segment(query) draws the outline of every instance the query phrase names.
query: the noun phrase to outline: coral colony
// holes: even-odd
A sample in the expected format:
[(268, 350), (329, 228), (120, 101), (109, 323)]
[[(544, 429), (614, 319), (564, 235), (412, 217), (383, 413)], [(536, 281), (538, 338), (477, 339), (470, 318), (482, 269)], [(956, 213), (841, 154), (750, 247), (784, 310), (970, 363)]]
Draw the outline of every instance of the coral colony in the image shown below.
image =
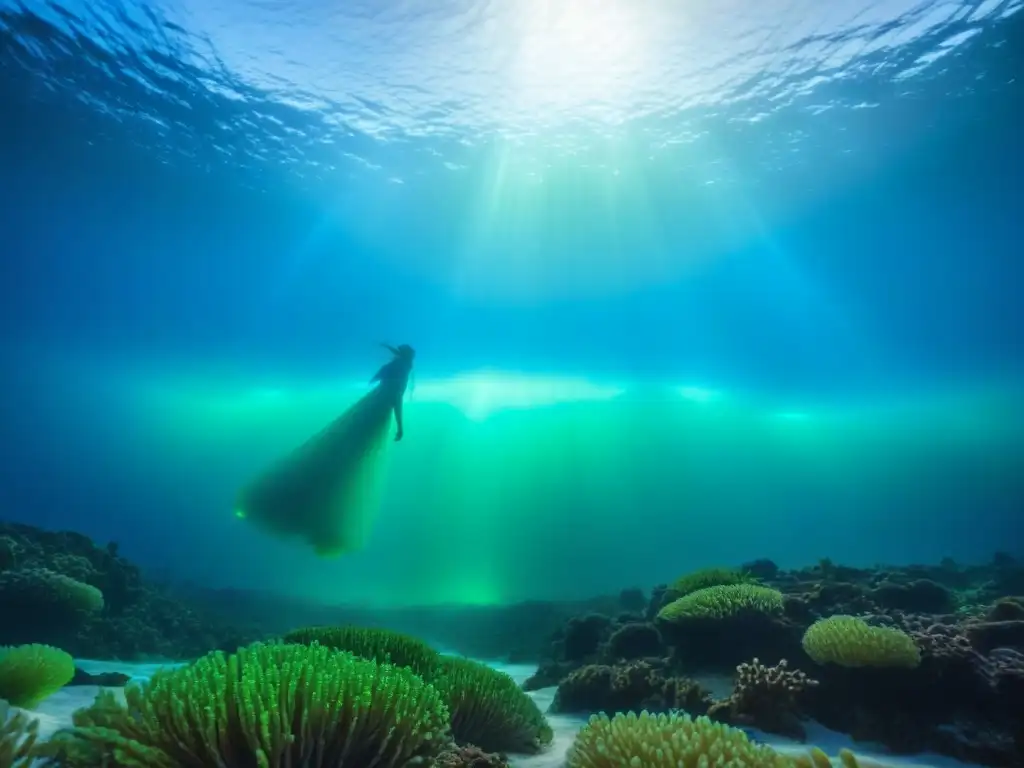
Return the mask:
[[(837, 761), (848, 768), (862, 763), (846, 749), (833, 758), (811, 745), (784, 753), (747, 735), (750, 728), (803, 741), (810, 720), (901, 753), (932, 751), (991, 766), (1024, 766), (1024, 599), (1024, 567), (1005, 555), (984, 566), (937, 565), (854, 569), (827, 562), (786, 572), (767, 561), (687, 573), (648, 596), (635, 588), (573, 606), (538, 603), (500, 608), (518, 616), (502, 639), (507, 654), (539, 663), (536, 674), (521, 687), (508, 675), (469, 658), (441, 654), (412, 634), (346, 622), (271, 633), (250, 618), (244, 630), (150, 583), (111, 546), (99, 547), (80, 534), (47, 532), (25, 525), (0, 524), (0, 723), (0, 768), (39, 766), (172, 766), (413, 766), (499, 768), (516, 754), (537, 754), (553, 748), (550, 713), (589, 715), (567, 750), (567, 768), (823, 768)], [(65, 685), (104, 685), (94, 702), (74, 713), (73, 721), (44, 740), (32, 711)], [(145, 682), (126, 685), (127, 675), (90, 676), (75, 666), (74, 657), (127, 660), (159, 657), (192, 661), (160, 668)], [(733, 691), (717, 700), (701, 681), (726, 670), (733, 675)], [(557, 687), (549, 714), (542, 711), (527, 691)], [(523, 625), (536, 630), (524, 643)]]

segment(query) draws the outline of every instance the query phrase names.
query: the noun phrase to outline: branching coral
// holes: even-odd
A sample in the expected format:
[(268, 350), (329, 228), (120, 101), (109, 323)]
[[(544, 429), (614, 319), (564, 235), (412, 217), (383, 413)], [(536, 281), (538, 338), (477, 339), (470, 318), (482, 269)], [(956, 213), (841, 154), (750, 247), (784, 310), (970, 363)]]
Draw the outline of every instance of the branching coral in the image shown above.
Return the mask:
[(737, 704), (741, 710), (753, 711), (767, 702), (772, 706), (795, 706), (797, 698), (805, 689), (819, 685), (817, 681), (809, 677), (802, 671), (789, 669), (787, 660), (783, 659), (776, 665), (770, 667), (763, 664), (756, 658), (749, 663), (740, 664), (737, 668), (736, 690), (734, 694)]
[(816, 662), (822, 664), (831, 663), (847, 667), (893, 667), (914, 668), (920, 663), (921, 653), (913, 638), (907, 633), (895, 628), (871, 626), (861, 618), (839, 615), (816, 621), (805, 633), (802, 642), (805, 652)]
[(435, 768), (508, 768), (509, 764), (506, 756), (492, 753), (488, 753), (475, 746), (462, 746), (452, 745), (439, 756), (435, 763)]
[(803, 740), (805, 733), (798, 715), (798, 702), (801, 695), (807, 688), (817, 686), (818, 682), (801, 671), (790, 669), (785, 659), (770, 667), (763, 664), (756, 658), (750, 662), (741, 664), (737, 667), (736, 682), (731, 696), (712, 705), (708, 715), (721, 718), (733, 723), (753, 725), (765, 731)]
[(613, 713), (619, 711), (647, 709), (661, 711), (672, 709), (680, 709), (692, 714), (704, 714), (711, 702), (709, 692), (693, 680), (684, 677), (668, 676), (664, 670), (645, 660), (611, 666), (589, 665), (571, 673), (559, 686), (552, 709), (558, 712), (600, 712)]

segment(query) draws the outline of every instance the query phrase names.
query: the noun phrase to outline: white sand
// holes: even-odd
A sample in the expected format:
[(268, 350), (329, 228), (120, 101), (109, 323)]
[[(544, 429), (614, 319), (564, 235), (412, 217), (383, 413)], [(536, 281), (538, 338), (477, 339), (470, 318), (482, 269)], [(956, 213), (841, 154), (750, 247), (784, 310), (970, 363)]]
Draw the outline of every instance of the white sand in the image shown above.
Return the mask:
[[(856, 753), (862, 768), (874, 768), (877, 764), (889, 768), (978, 768), (973, 764), (964, 763), (941, 755), (923, 754), (910, 757), (898, 757), (886, 755), (883, 748), (856, 744), (846, 735), (829, 730), (814, 722), (807, 722), (808, 743), (804, 744), (770, 734), (759, 733), (751, 729), (744, 729), (759, 741), (767, 743), (782, 753), (804, 753), (812, 746), (817, 746), (833, 757), (844, 747)], [(511, 761), (516, 768), (562, 768), (566, 753), (576, 732), (586, 722), (586, 718), (550, 714), (548, 718), (555, 733), (554, 743), (543, 755), (514, 757)], [(710, 677), (699, 681), (718, 697), (728, 695), (732, 686), (731, 679), (726, 677)], [(504, 671), (521, 683), (535, 671), (535, 666), (490, 663), (493, 667)], [(530, 694), (544, 712), (551, 705), (556, 688), (546, 688)]]
[[(807, 724), (808, 743), (819, 747), (834, 757), (842, 747), (855, 752), (865, 768), (878, 764), (893, 768), (976, 768), (972, 765), (938, 755), (926, 754), (910, 757), (887, 756), (882, 749), (853, 743), (848, 736), (834, 732), (812, 722)], [(31, 714), (39, 719), (41, 735), (46, 738), (58, 729), (71, 724), (71, 715), (77, 709), (90, 704), (101, 689), (97, 686), (76, 686), (63, 689), (43, 702)], [(548, 715), (555, 735), (553, 745), (542, 754), (533, 756), (510, 756), (514, 768), (561, 768), (574, 735), (585, 722), (585, 718), (560, 715)], [(89, 673), (120, 672), (130, 675), (133, 680), (146, 680), (155, 670), (168, 664), (152, 663), (147, 664), (78, 660), (77, 665)], [(809, 746), (767, 734), (754, 734), (756, 738), (784, 752), (806, 751)], [(536, 671), (534, 666), (491, 663), (493, 667), (507, 673), (520, 683)], [(545, 712), (553, 700), (555, 688), (548, 688), (530, 694)], [(722, 677), (701, 681), (717, 693), (724, 686), (728, 689), (729, 681)], [(123, 688), (113, 688), (118, 694), (123, 695)]]

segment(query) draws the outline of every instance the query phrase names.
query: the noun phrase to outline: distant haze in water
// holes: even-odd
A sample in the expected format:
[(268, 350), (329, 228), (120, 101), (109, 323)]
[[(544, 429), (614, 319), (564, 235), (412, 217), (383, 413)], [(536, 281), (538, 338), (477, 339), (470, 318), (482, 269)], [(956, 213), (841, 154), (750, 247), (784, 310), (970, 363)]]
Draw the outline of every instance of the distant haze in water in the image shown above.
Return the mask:
[[(811, 3), (542, 2), (251, 2), (247, 0), (77, 3), (0, 1), (0, 357), (0, 516), (119, 541), (126, 557), (202, 585), (256, 587), (321, 599), (383, 604), (574, 597), (667, 580), (688, 568), (770, 557), (783, 564), (989, 558), (995, 550), (1016, 548), (1024, 499), (1024, 221), (1024, 155), (1019, 138), (1024, 105), (1024, 18), (1020, 1)], [(382, 505), (369, 549), (346, 560), (318, 561), (304, 547), (273, 541), (230, 515), (238, 485), (343, 411), (386, 357), (378, 342), (411, 343), (419, 351), (406, 440), (391, 450)]]
[[(996, 548), (1013, 549), (1016, 541), (1003, 536), (1016, 522), (1024, 487), (1024, 395), (1005, 386), (913, 393), (861, 402), (787, 402), (700, 387), (481, 371), (445, 380), (422, 377), (407, 406), (407, 436), (390, 453), (381, 508), (367, 550), (339, 560), (318, 560), (301, 544), (275, 541), (230, 515), (238, 487), (271, 461), (325, 425), (366, 388), (364, 383), (342, 379), (253, 387), (215, 375), (91, 377), (82, 371), (50, 380), (48, 422), (61, 431), (42, 431), (21, 447), (24, 466), (63, 466), (62, 486), (45, 488), (27, 471), (6, 490), (45, 498), (46, 522), (119, 538), (147, 562), (207, 586), (250, 586), (321, 600), (381, 604), (447, 602), (491, 603), (534, 598), (576, 598), (669, 580), (682, 569), (770, 557), (786, 568), (828, 558), (858, 566), (886, 562), (988, 559)], [(102, 514), (92, 521), (81, 512), (103, 504)], [(63, 498), (75, 498), (76, 508), (60, 509)]]

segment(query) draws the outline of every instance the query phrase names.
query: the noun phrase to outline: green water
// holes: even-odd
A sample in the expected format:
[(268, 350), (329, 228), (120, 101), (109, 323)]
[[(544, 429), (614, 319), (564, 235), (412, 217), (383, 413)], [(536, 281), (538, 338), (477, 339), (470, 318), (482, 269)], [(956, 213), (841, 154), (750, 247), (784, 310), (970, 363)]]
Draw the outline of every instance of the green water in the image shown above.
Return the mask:
[[(450, 602), (495, 603), (529, 598), (572, 597), (663, 581), (688, 568), (771, 556), (784, 565), (812, 562), (823, 556), (848, 562), (932, 560), (949, 553), (962, 558), (990, 556), (992, 548), (976, 518), (999, 521), (993, 509), (1024, 496), (1024, 413), (1018, 393), (1004, 389), (975, 390), (859, 406), (784, 408), (757, 399), (661, 387), (609, 387), (558, 397), (472, 397), (424, 385), (407, 405), (407, 438), (389, 450), (381, 505), (367, 550), (336, 561), (318, 560), (299, 545), (276, 541), (231, 518), (230, 498), (238, 482), (333, 418), (360, 393), (329, 387), (266, 391), (182, 389), (152, 413), (148, 437), (179, 475), (189, 473), (196, 492), (195, 520), (205, 541), (187, 541), (196, 570), (208, 583), (242, 583), (322, 600), (386, 604)], [(215, 556), (202, 554), (211, 537), (222, 543)], [(949, 551), (951, 535), (962, 551)]]

